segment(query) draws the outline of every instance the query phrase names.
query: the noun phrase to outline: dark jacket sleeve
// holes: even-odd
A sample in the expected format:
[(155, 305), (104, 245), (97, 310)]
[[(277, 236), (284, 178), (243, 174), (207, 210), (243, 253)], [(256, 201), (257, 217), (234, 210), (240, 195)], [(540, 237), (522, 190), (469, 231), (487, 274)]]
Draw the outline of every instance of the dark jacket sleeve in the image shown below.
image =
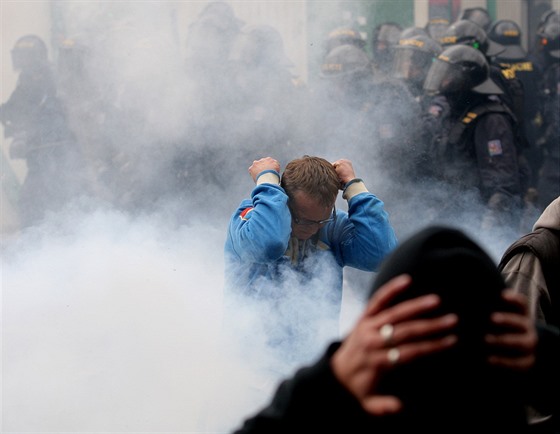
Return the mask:
[(268, 434), (302, 432), (348, 432), (349, 421), (356, 421), (366, 416), (359, 403), (336, 379), (330, 365), (330, 358), (340, 344), (336, 343), (330, 346), (326, 352), (315, 364), (299, 369), (293, 377), (282, 382), (276, 391), (270, 403), (256, 414), (246, 419), (241, 427), (234, 431), (234, 434)]
[(541, 412), (549, 414), (555, 414), (555, 418), (560, 418), (560, 329), (550, 325), (538, 324), (537, 328), (539, 339), (537, 350), (536, 365), (532, 371), (529, 383), (530, 387), (531, 405)]
[(521, 193), (520, 175), (515, 136), (512, 124), (508, 116), (500, 113), (491, 113), (482, 117), (477, 123), (474, 137), (479, 171), (481, 180), (481, 193), (486, 200), (490, 200), (496, 194), (512, 197), (519, 197)]

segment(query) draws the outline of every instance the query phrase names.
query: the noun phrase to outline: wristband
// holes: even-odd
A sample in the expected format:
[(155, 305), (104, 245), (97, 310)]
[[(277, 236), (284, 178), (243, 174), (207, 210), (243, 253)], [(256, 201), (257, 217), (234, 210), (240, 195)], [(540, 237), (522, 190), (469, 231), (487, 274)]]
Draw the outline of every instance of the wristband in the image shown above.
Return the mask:
[[(273, 174), (277, 177), (276, 184), (278, 184), (280, 179), (280, 177), (279, 173), (275, 170), (271, 169), (266, 169), (268, 170), (264, 170), (258, 174), (255, 180), (255, 181), (258, 185), (259, 178), (263, 175), (268, 174)], [(262, 181), (265, 182), (269, 182), (273, 183), (270, 181)], [(271, 178), (269, 177), (268, 177), (266, 178)]]
[(360, 178), (354, 178), (346, 183), (343, 190), (344, 191), (351, 185), (354, 183), (358, 182), (362, 182), (364, 181)]
[(349, 200), (356, 195), (360, 193), (366, 192), (368, 191), (364, 184), (362, 179), (356, 178), (347, 182), (344, 187), (342, 197), (347, 200)]

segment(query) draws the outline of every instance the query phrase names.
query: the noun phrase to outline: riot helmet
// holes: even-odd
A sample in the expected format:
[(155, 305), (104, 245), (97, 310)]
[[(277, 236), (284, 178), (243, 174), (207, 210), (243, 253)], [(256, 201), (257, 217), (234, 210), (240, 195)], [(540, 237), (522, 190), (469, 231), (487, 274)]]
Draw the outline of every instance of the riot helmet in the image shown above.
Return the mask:
[(477, 24), (468, 20), (460, 20), (450, 25), (440, 40), (441, 45), (445, 48), (455, 44), (467, 45), (480, 50), (485, 55), (488, 57), (492, 57), (497, 55), (504, 51), (505, 47), (489, 39), (485, 30)]
[(338, 78), (348, 78), (361, 75), (371, 74), (371, 60), (365, 51), (351, 44), (346, 44), (334, 48), (327, 54), (322, 62), (320, 76), (327, 79)]
[(222, 20), (217, 16), (208, 14), (203, 16), (190, 24), (187, 35), (186, 52), (185, 58), (192, 64), (219, 64), (227, 60), (232, 43), (237, 33)]
[(327, 36), (325, 43), (325, 48), (327, 53), (337, 46), (344, 45), (348, 44), (357, 46), (359, 48), (364, 49), (366, 42), (359, 31), (352, 27), (339, 27), (332, 30)]
[(372, 57), (375, 64), (383, 68), (390, 69), (392, 64), (393, 54), (394, 47), (398, 44), (402, 30), (401, 26), (392, 22), (387, 22), (379, 25), (375, 28), (372, 36), (371, 43)]
[(265, 66), (284, 67), (289, 68), (294, 66), (285, 53), (283, 39), (281, 35), (277, 29), (269, 25), (250, 25), (244, 27), (233, 45), (229, 58), (231, 61), (252, 67)]
[(17, 71), (21, 71), (38, 70), (43, 69), (48, 66), (48, 54), (46, 45), (40, 37), (30, 34), (22, 37), (17, 40), (11, 52), (13, 69)]
[(516, 60), (525, 58), (527, 54), (521, 45), (521, 28), (517, 23), (511, 20), (499, 20), (494, 23), (489, 31), (488, 36), (492, 41), (496, 42), (504, 47), (504, 51), (500, 53), (499, 58), (512, 59)]
[(362, 110), (364, 103), (369, 103), (373, 81), (373, 68), (371, 59), (367, 53), (354, 45), (346, 44), (334, 48), (325, 56), (321, 66), (320, 78), (324, 80), (325, 85), (324, 89), (331, 100), (338, 104)]
[(432, 95), (439, 94), (462, 94), (470, 91), (475, 93), (484, 94), (502, 94), (503, 92), (491, 79), (489, 73), (490, 68), (487, 60), (483, 54), (478, 50), (472, 47), (465, 45), (455, 45), (445, 49), (431, 66), (428, 72), (424, 85), (424, 89), (427, 93)]
[(396, 77), (415, 84), (421, 86), (432, 63), (442, 51), (442, 46), (427, 35), (418, 35), (411, 38), (403, 38), (395, 48), (395, 56), (393, 70)]
[(437, 41), (442, 37), (447, 29), (450, 25), (450, 21), (446, 18), (440, 17), (434, 17), (429, 20), (425, 27), (427, 32), (430, 37)]
[(543, 48), (544, 52), (556, 59), (560, 58), (560, 23), (552, 21), (549, 21), (542, 30), (539, 34), (541, 44)]
[(537, 33), (541, 32), (548, 23), (553, 22), (560, 23), (560, 14), (557, 10), (551, 9), (550, 9), (541, 15), (537, 29)]
[(475, 7), (471, 8), (467, 8), (462, 10), (457, 20), (468, 20), (482, 27), (485, 31), (489, 30), (492, 23), (492, 19), (486, 9), (481, 7)]
[(217, 18), (227, 27), (237, 31), (241, 29), (245, 23), (241, 20), (236, 17), (233, 9), (231, 5), (223, 1), (212, 1), (207, 4), (202, 10), (199, 14), (199, 18), (202, 18), (206, 16), (213, 16)]
[(413, 38), (413, 37), (421, 35), (429, 36), (424, 28), (413, 26), (411, 27), (405, 28), (401, 33), (400, 35), (400, 40), (405, 39)]

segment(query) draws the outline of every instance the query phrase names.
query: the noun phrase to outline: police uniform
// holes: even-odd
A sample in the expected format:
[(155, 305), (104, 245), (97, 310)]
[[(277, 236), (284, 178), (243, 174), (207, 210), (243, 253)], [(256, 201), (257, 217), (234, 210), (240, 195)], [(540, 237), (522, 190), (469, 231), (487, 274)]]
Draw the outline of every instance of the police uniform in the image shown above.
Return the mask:
[[(481, 52), (471, 47), (456, 45), (443, 51), (429, 71), (424, 87), (426, 91), (445, 95), (450, 106), (449, 116), (443, 124), (439, 148), (436, 152), (437, 162), (441, 168), (440, 178), (457, 194), (446, 195), (440, 211), (448, 215), (451, 211), (466, 212), (476, 212), (476, 199), (485, 207), (481, 221), (482, 229), (507, 228), (518, 229), (526, 169), (520, 158), (516, 129), (516, 118), (509, 108), (496, 97), (502, 91), (490, 78), (488, 62)], [(464, 77), (456, 74), (457, 66), (470, 65), (470, 69), (461, 69), (471, 77), (473, 83), (466, 87)]]

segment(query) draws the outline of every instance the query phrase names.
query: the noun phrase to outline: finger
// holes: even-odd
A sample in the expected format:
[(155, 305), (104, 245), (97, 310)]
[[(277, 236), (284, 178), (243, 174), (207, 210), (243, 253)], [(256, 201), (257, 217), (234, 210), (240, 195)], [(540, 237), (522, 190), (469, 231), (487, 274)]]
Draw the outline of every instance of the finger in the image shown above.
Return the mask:
[(395, 396), (374, 395), (372, 396), (368, 396), (361, 400), (361, 404), (365, 411), (373, 415), (379, 416), (398, 413), (402, 408), (402, 402)]
[(485, 341), (490, 347), (496, 349), (506, 350), (510, 353), (527, 354), (534, 352), (537, 344), (537, 339), (536, 335), (530, 334), (501, 334), (497, 335), (489, 335), (485, 336)]
[(372, 323), (378, 328), (388, 323), (393, 325), (414, 319), (433, 310), (440, 305), (441, 299), (436, 294), (430, 294), (403, 301), (391, 307), (387, 307), (381, 311), (375, 312)]
[(527, 297), (523, 294), (515, 291), (511, 289), (507, 289), (503, 291), (501, 295), (503, 300), (507, 302), (512, 308), (511, 310), (527, 315), (529, 310), (528, 306), (528, 302)]
[(402, 344), (398, 346), (399, 354), (398, 361), (395, 363), (389, 356), (390, 349), (387, 350), (381, 366), (386, 369), (390, 369), (397, 365), (406, 364), (412, 361), (430, 354), (432, 354), (440, 352), (450, 348), (457, 343), (457, 336), (453, 335), (449, 335), (442, 338)]
[(404, 291), (411, 283), (411, 276), (403, 274), (396, 277), (390, 280), (375, 291), (368, 304), (365, 311), (365, 315), (372, 315), (380, 311), (389, 304), (391, 300)]
[(396, 346), (397, 345), (408, 342), (417, 341), (439, 333), (445, 332), (450, 330), (458, 324), (458, 316), (455, 314), (448, 314), (443, 316), (431, 319), (417, 320), (402, 322), (395, 326), (392, 340)]
[(525, 315), (520, 314), (516, 313), (498, 312), (494, 312), (491, 316), (491, 321), (494, 325), (498, 326), (503, 329), (514, 331), (525, 331), (529, 328), (531, 324), (531, 320)]
[(525, 371), (533, 367), (536, 360), (535, 356), (531, 354), (523, 357), (509, 357), (496, 355), (492, 355), (488, 357), (488, 363), (494, 366), (508, 368), (517, 371)]

